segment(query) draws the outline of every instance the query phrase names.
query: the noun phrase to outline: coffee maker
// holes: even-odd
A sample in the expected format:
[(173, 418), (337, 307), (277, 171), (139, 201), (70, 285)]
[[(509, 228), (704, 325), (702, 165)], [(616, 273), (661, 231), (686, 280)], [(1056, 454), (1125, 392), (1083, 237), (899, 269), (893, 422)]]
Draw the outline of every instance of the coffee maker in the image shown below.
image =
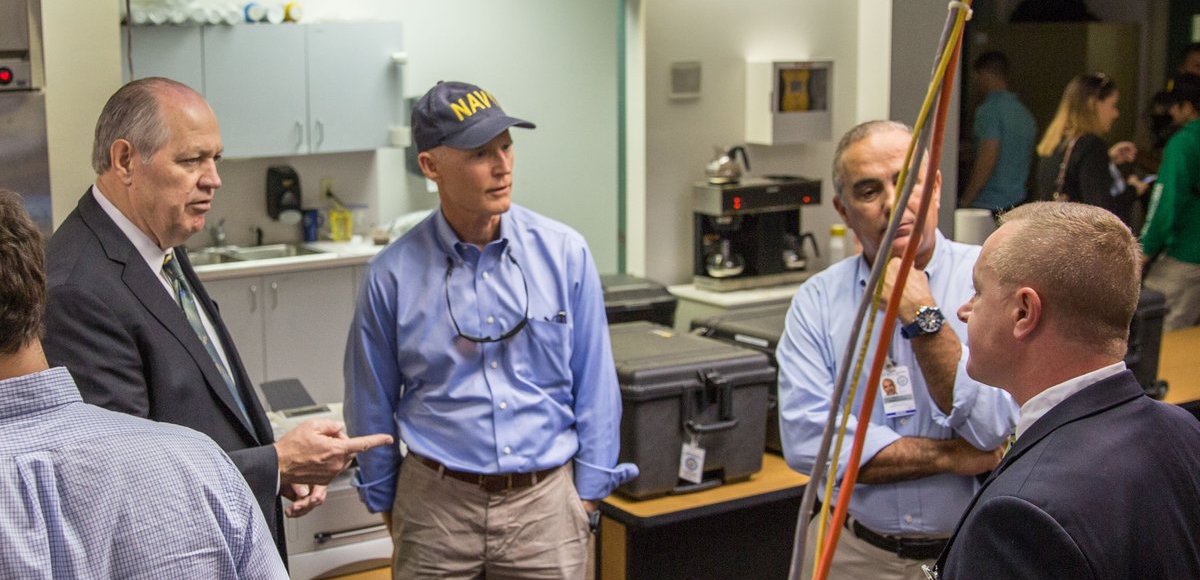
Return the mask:
[(798, 176), (771, 175), (763, 177), (744, 178), (735, 183), (718, 184), (699, 182), (693, 188), (694, 236), (694, 283), (697, 288), (721, 292), (799, 282), (807, 278), (807, 257), (802, 243), (809, 240), (813, 253), (818, 252), (813, 234), (800, 232), (800, 210), (803, 206), (820, 204), (821, 181)]

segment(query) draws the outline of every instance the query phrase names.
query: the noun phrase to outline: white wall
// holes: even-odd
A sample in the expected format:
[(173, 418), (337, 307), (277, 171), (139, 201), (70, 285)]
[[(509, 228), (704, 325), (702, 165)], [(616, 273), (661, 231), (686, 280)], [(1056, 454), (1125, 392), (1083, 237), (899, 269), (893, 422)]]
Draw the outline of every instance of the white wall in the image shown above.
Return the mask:
[(647, 255), (647, 178), (646, 135), (647, 131), (645, 94), (646, 72), (645, 6), (650, 0), (626, 0), (624, 17), (625, 35), (625, 121), (626, 125), (625, 146), (625, 164), (626, 227), (625, 232), (626, 258), (625, 271), (645, 275), (648, 261), (652, 258)]
[[(713, 146), (727, 147), (744, 142), (745, 62), (749, 60), (798, 60), (826, 57), (835, 61), (832, 140), (798, 145), (748, 147), (754, 174), (787, 173), (823, 179), (823, 204), (802, 210), (802, 229), (814, 231), (824, 248), (830, 224), (838, 219), (831, 203), (830, 166), (837, 137), (858, 122), (887, 115), (892, 2), (888, 0), (758, 0), (739, 2), (680, 0), (643, 1), (644, 51), (645, 169), (644, 206), (634, 207), (634, 195), (629, 195), (630, 213), (645, 210), (644, 232), (630, 232), (630, 272), (669, 284), (688, 282), (692, 276), (692, 237), (691, 184), (704, 178), (704, 164), (713, 156)], [(702, 62), (702, 94), (698, 100), (674, 101), (667, 98), (670, 63), (693, 60)], [(644, 237), (643, 247), (632, 245)]]
[(63, 2), (43, 0), (42, 5), (46, 101), (52, 213), (55, 227), (75, 208), (79, 198), (96, 177), (90, 163), (95, 122), (106, 100), (121, 84), (120, 67), (119, 14), (116, 2)]
[[(405, 70), (405, 94), (417, 98), (438, 80), (462, 80), (478, 84), (496, 95), (508, 113), (537, 123), (535, 131), (513, 130), (517, 149), (514, 200), (574, 227), (587, 238), (601, 271), (616, 271), (617, 246), (617, 37), (620, 6), (618, 2), (563, 2), (543, 0), (428, 2), (397, 2), (390, 0), (309, 0), (304, 3), (305, 21), (338, 20), (379, 20), (403, 22), (408, 64)], [(349, 201), (370, 201), (382, 219), (436, 204), (436, 196), (425, 191), (424, 180), (406, 175), (403, 150), (382, 150), (378, 152), (273, 159), (231, 160), (222, 167), (224, 186), (213, 209), (213, 217), (226, 217), (230, 243), (246, 243), (251, 221), (266, 226), (268, 241), (288, 235), (297, 240), (299, 228), (267, 223), (263, 202), (266, 166), (287, 161), (299, 171), (306, 203), (318, 204), (318, 182), (323, 175), (335, 178), (338, 193)]]

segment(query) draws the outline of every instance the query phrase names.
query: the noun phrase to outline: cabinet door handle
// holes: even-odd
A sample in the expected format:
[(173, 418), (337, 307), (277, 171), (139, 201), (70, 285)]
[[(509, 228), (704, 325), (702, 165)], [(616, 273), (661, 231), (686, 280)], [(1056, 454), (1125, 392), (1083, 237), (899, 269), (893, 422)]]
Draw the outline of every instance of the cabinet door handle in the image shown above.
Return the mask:
[(256, 284), (251, 284), (249, 288), (251, 302), (250, 307), (250, 311), (253, 312), (257, 310), (258, 296), (258, 288)]
[(324, 129), (324, 125), (322, 121), (318, 119), (315, 123), (317, 131), (317, 140), (314, 149), (319, 148), (323, 144), (325, 133)]
[(270, 286), (272, 295), (272, 309), (276, 309), (278, 305), (278, 282), (271, 282)]
[(299, 152), (302, 148), (304, 139), (304, 130), (303, 125), (300, 121), (296, 121), (294, 125), (294, 129), (297, 136), (296, 141), (295, 149)]

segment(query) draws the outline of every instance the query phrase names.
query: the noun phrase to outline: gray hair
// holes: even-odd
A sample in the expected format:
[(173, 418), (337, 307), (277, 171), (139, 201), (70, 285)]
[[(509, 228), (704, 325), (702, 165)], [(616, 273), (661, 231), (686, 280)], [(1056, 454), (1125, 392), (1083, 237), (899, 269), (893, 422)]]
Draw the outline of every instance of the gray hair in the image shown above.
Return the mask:
[(836, 148), (832, 165), (832, 177), (836, 195), (841, 197), (845, 179), (845, 169), (842, 162), (846, 151), (854, 144), (874, 134), (889, 131), (898, 131), (911, 135), (912, 129), (906, 124), (890, 120), (872, 120), (857, 125), (844, 134)]
[(1001, 224), (1013, 223), (1021, 228), (991, 252), (988, 263), (1003, 283), (1031, 286), (1045, 301), (1044, 311), (1056, 318), (1061, 332), (1071, 340), (1108, 349), (1116, 356), (1124, 356), (1130, 322), (1136, 308), (1140, 292), (1141, 249), (1130, 229), (1113, 214), (1099, 207), (1079, 203), (1037, 202), (1020, 206), (1000, 217)]
[(147, 161), (170, 139), (169, 130), (163, 120), (158, 97), (163, 91), (173, 89), (199, 94), (186, 85), (163, 77), (148, 77), (127, 83), (109, 98), (100, 115), (96, 124), (92, 155), (92, 166), (98, 175), (111, 170), (110, 150), (113, 143), (120, 139), (130, 142), (141, 155), (143, 161)]

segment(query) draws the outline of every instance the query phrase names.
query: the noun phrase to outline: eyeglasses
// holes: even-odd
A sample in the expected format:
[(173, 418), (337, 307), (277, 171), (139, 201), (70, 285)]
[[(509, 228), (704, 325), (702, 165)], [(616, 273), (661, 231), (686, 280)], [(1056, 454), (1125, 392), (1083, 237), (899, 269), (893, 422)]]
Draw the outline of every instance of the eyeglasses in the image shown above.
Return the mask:
[(450, 278), (455, 264), (453, 259), (447, 255), (447, 267), (445, 275), (445, 295), (447, 307), (453, 325), (458, 336), (475, 343), (488, 343), (504, 341), (518, 334), (528, 323), (528, 317), (530, 297), (526, 277), (522, 268), (512, 255), (511, 250), (505, 252), (508, 258), (520, 272), (525, 294), (525, 303), (524, 312), (515, 326), (511, 329), (497, 337), (482, 337), (469, 335), (462, 332), (453, 312), (450, 295)]

